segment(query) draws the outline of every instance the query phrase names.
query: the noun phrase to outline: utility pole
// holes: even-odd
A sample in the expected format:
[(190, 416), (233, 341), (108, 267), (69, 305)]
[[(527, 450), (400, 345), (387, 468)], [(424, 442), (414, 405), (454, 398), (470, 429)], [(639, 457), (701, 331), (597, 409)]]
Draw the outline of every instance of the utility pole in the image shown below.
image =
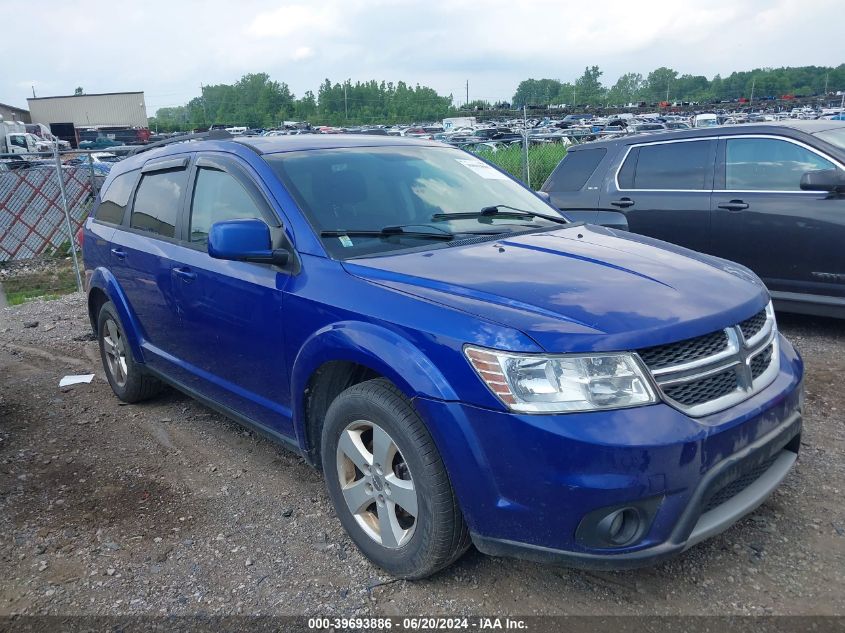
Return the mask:
[(671, 79), (670, 77), (667, 81), (666, 97), (666, 101), (668, 104), (669, 99), (670, 87)]
[(344, 100), (345, 116), (345, 120), (348, 120), (348, 108), (347, 93), (347, 89), (346, 84), (345, 82), (343, 86), (344, 94)]
[(464, 107), (468, 106), (469, 102), (469, 83), (467, 78), (466, 83), (466, 106)]
[(750, 102), (753, 107), (753, 100), (754, 92), (756, 81), (756, 77), (752, 79), (752, 85), (751, 89)]
[(827, 96), (828, 92), (828, 87), (829, 73), (826, 73), (824, 95)]
[(208, 129), (211, 129), (211, 126), (214, 125), (214, 121), (209, 122), (208, 117), (208, 106), (205, 102), (205, 87), (200, 83), (200, 99), (202, 99), (202, 117), (208, 125)]

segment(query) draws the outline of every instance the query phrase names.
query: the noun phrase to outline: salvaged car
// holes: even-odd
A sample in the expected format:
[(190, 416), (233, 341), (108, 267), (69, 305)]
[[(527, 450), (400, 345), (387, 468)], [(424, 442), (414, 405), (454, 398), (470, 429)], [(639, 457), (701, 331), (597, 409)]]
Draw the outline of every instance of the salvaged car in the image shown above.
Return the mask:
[(798, 458), (802, 420), (802, 360), (778, 330), (768, 291), (756, 276), (743, 266), (622, 231), (572, 222), (510, 176), (460, 149), (407, 137), (344, 135), (208, 138), (142, 150), (114, 165), (82, 233), (89, 314), (110, 386), (125, 403), (152, 398), (166, 383), (290, 447), (322, 471), (338, 518), (365, 556), (399, 578), (423, 578), (450, 564), (473, 543), (480, 551), (597, 568), (623, 568), (660, 562), (723, 530), (765, 501)]

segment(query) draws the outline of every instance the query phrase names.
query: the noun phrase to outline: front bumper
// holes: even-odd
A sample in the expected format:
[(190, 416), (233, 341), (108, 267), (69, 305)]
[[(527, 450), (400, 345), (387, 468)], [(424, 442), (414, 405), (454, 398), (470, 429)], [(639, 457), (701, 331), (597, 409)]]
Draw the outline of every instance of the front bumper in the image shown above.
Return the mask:
[[(559, 562), (572, 566), (610, 569), (645, 566), (662, 560), (722, 531), (759, 506), (780, 483), (796, 459), (800, 442), (802, 362), (789, 343), (782, 339), (780, 371), (773, 384), (751, 398), (723, 412), (695, 420), (664, 404), (612, 412), (550, 416), (526, 416), (480, 409), (462, 404), (417, 399), (416, 404), (439, 446), (476, 546), (485, 553)], [(632, 543), (622, 547), (597, 546), (579, 537), (579, 524), (591, 513), (632, 503), (649, 504), (655, 509), (643, 531)], [(756, 475), (752, 483), (714, 506), (714, 495), (748, 472)]]
[[(668, 540), (655, 546), (623, 553), (601, 554), (561, 550), (472, 534), (473, 542), (480, 551), (493, 556), (510, 556), (589, 569), (621, 569), (641, 567), (658, 563), (710, 537), (722, 532), (763, 503), (786, 476), (797, 458), (797, 451), (800, 440), (801, 418), (797, 412), (778, 428), (738, 453), (726, 459), (708, 472), (697, 489)], [(706, 512), (701, 513), (702, 503), (708, 492), (718, 486), (720, 480), (728, 477), (739, 468), (753, 469), (754, 465), (767, 462), (773, 457), (773, 463), (752, 483), (722, 504)]]

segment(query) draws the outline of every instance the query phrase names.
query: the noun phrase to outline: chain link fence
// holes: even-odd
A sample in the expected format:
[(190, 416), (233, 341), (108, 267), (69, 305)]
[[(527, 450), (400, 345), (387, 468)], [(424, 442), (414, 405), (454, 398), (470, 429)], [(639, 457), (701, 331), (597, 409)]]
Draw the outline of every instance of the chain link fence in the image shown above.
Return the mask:
[[(117, 161), (120, 157), (101, 152), (83, 151), (19, 153), (0, 155), (0, 259), (4, 280), (10, 272), (23, 270), (24, 277), (31, 276), (35, 283), (55, 284), (64, 271), (44, 270), (42, 264), (32, 264), (38, 258), (55, 254), (57, 262), (69, 256), (73, 266), (70, 273), (77, 288), (82, 288), (78, 265), (76, 234), (90, 211), (94, 200), (110, 168), (110, 161)], [(66, 286), (66, 280), (62, 280), (55, 289)], [(8, 293), (11, 283), (8, 279), (5, 284)]]
[[(21, 153), (0, 155), (0, 262), (25, 259), (45, 254), (66, 244), (68, 252), (76, 232), (86, 217), (110, 167), (110, 163), (100, 163), (102, 152), (67, 151), (56, 154), (42, 153)], [(65, 211), (70, 220), (72, 235), (68, 232)], [(119, 160), (118, 156), (102, 156), (106, 160)]]

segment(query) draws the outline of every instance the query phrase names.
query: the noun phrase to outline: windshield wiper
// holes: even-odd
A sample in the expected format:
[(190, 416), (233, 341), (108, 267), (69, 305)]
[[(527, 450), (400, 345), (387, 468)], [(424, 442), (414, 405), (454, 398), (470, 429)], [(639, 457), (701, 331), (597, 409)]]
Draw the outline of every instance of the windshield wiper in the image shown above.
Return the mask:
[[(563, 224), (570, 223), (562, 217), (530, 211), (520, 209), (506, 205), (501, 204), (484, 207), (479, 212), (439, 213), (432, 215), (432, 220), (469, 219), (491, 217), (497, 216), (502, 217), (537, 217), (557, 223)], [(499, 209), (507, 209), (503, 212)]]
[(454, 234), (447, 231), (437, 232), (413, 231), (408, 230), (400, 226), (387, 226), (380, 229), (375, 229), (325, 230), (320, 232), (320, 237), (335, 237), (350, 236), (373, 237), (393, 237), (397, 236), (443, 240), (454, 240)]

